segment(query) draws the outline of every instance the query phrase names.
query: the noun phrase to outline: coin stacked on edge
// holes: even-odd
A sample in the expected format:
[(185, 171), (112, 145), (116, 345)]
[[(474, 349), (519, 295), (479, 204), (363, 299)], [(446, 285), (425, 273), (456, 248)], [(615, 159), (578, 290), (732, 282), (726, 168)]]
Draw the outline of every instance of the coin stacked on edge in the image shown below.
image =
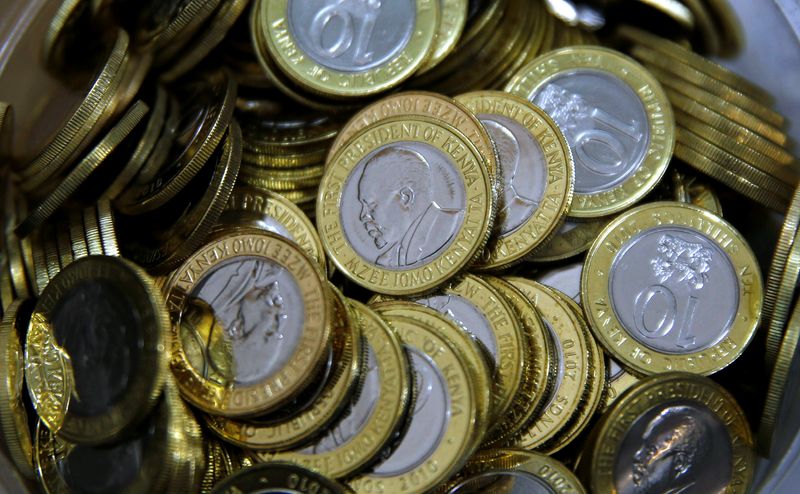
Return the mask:
[[(800, 316), (791, 312), (800, 271), (800, 199), (783, 117), (769, 107), (771, 97), (752, 83), (698, 55), (734, 53), (743, 42), (725, 1), (597, 2), (572, 12), (555, 2), (436, 0), (173, 0), (66, 0), (44, 21), (46, 34), (37, 43), (45, 72), (60, 82), (60, 105), (37, 105), (29, 113), (0, 102), (3, 230), (0, 239), (0, 422), (6, 454), (24, 477), (37, 479), (45, 492), (451, 492), (746, 492), (754, 478), (754, 439), (748, 421), (761, 421), (757, 442), (762, 455), (777, 455), (783, 444), (775, 431), (788, 416), (781, 403), (791, 399)], [(742, 197), (786, 214), (766, 281), (746, 238), (732, 226)], [(766, 400), (752, 398), (751, 380), (769, 381)]]

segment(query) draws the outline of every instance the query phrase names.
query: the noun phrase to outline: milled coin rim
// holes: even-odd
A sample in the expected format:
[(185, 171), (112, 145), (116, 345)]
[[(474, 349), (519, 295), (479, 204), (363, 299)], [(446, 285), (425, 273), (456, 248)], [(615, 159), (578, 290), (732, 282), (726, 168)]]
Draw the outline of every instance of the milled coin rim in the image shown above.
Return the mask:
[(431, 47), (428, 58), (417, 70), (417, 75), (424, 73), (433, 68), (440, 62), (446, 58), (456, 47), (459, 42), (466, 25), (467, 20), (468, 0), (440, 0), (440, 20), (435, 38)]
[[(375, 292), (390, 295), (403, 295), (420, 294), (431, 290), (468, 267), (475, 259), (487, 241), (495, 215), (496, 203), (493, 196), (493, 181), (480, 153), (464, 135), (447, 124), (435, 119), (419, 116), (402, 116), (383, 120), (365, 128), (349, 141), (328, 164), (319, 188), (316, 206), (317, 228), (327, 255), (342, 273), (356, 283)], [(396, 270), (379, 267), (361, 257), (348, 242), (341, 223), (340, 212), (344, 185), (352, 172), (369, 153), (382, 146), (391, 144), (395, 140), (377, 141), (373, 138), (380, 130), (405, 123), (419, 123), (435, 130), (433, 139), (445, 138), (452, 139), (460, 144), (454, 152), (463, 152), (464, 162), (474, 166), (474, 182), (470, 185), (463, 169), (451, 162), (465, 186), (465, 217), (452, 242), (440, 255), (423, 265), (412, 269)], [(402, 140), (430, 145), (453, 158), (442, 145), (426, 140), (421, 131), (418, 137), (403, 135)], [(446, 259), (450, 266), (437, 268), (436, 264)], [(401, 285), (401, 276), (405, 276), (406, 286)], [(360, 277), (369, 271), (369, 276), (365, 278)]]
[[(398, 54), (379, 66), (371, 69), (351, 72), (332, 69), (315, 62), (309, 55), (298, 56), (302, 51), (296, 42), (288, 24), (288, 5), (291, 0), (262, 0), (260, 12), (260, 30), (265, 31), (264, 36), (268, 50), (280, 70), (298, 85), (323, 96), (338, 98), (348, 98), (369, 96), (392, 88), (413, 75), (428, 58), (436, 36), (441, 14), (439, 0), (414, 0), (415, 14), (414, 31), (405, 46)], [(277, 30), (282, 27), (283, 33)]]
[(615, 464), (619, 450), (626, 434), (637, 418), (660, 404), (674, 400), (691, 400), (704, 405), (719, 418), (731, 435), (733, 478), (726, 492), (743, 494), (747, 492), (755, 471), (755, 456), (752, 451), (753, 439), (747, 419), (733, 397), (723, 388), (708, 378), (684, 372), (672, 372), (642, 379), (617, 400), (606, 413), (604, 420), (593, 433), (597, 439), (591, 446), (589, 460), (586, 465), (590, 474), (589, 486), (593, 492), (615, 492), (615, 487), (611, 465)]
[(213, 494), (224, 494), (232, 492), (287, 492), (300, 492), (296, 489), (304, 488), (308, 492), (313, 492), (323, 494), (350, 494), (350, 490), (344, 486), (314, 471), (286, 461), (273, 461), (266, 463), (257, 464), (239, 471), (217, 484), (211, 492)]
[[(252, 416), (274, 410), (294, 397), (309, 384), (308, 380), (322, 364), (331, 338), (332, 306), (327, 294), (328, 289), (316, 263), (296, 244), (282, 237), (267, 232), (250, 231), (246, 233), (234, 232), (216, 237), (185, 260), (181, 266), (173, 272), (166, 284), (165, 297), (172, 321), (170, 332), (170, 367), (182, 396), (188, 401), (205, 412), (228, 417)], [(261, 258), (280, 265), (295, 277), (306, 301), (313, 300), (319, 303), (319, 318), (304, 317), (302, 335), (293, 354), (283, 369), (255, 384), (243, 386), (232, 383), (228, 386), (211, 383), (196, 372), (183, 350), (180, 335), (180, 323), (182, 311), (195, 286), (219, 264), (241, 256)], [(296, 261), (287, 266), (285, 256), (291, 256)], [(298, 274), (304, 274), (304, 280), (297, 280)]]
[[(710, 375), (724, 368), (740, 356), (752, 339), (760, 321), (763, 293), (763, 283), (758, 263), (747, 242), (729, 223), (710, 212), (694, 205), (667, 201), (645, 204), (624, 213), (610, 223), (597, 238), (587, 254), (581, 281), (581, 297), (592, 332), (604, 349), (621, 364), (636, 374), (647, 375), (674, 370), (682, 370), (704, 375)], [(739, 294), (739, 305), (726, 337), (708, 349), (682, 354), (668, 354), (649, 348), (630, 337), (610, 305), (609, 284), (610, 271), (615, 256), (625, 244), (638, 234), (663, 225), (672, 225), (690, 229), (713, 243), (726, 254), (737, 275)], [(711, 228), (714, 237), (724, 235), (724, 244), (705, 232)], [(749, 278), (749, 283), (745, 283), (744, 278)]]
[(603, 192), (588, 194), (575, 193), (569, 216), (580, 218), (593, 218), (613, 214), (626, 209), (640, 200), (655, 187), (664, 174), (671, 159), (675, 141), (675, 121), (669, 100), (659, 81), (636, 61), (614, 50), (598, 47), (581, 46), (557, 49), (538, 57), (521, 69), (505, 87), (505, 91), (528, 99), (553, 78), (564, 72), (579, 69), (592, 70), (607, 73), (627, 86), (639, 97), (646, 114), (650, 139), (643, 159), (637, 170), (619, 184)]

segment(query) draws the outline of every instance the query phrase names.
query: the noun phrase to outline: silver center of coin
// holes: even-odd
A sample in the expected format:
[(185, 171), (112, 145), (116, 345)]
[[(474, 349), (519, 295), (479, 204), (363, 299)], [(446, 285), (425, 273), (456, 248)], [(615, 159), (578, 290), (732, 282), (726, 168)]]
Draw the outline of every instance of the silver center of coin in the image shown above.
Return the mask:
[(463, 481), (449, 491), (448, 494), (475, 494), (492, 493), (515, 494), (557, 494), (554, 490), (541, 479), (529, 473), (520, 471), (490, 471), (473, 476)]
[(434, 309), (447, 317), (468, 333), (480, 341), (490, 353), (495, 363), (499, 365), (497, 350), (497, 342), (491, 326), (483, 313), (470, 301), (458, 295), (439, 295), (417, 300), (416, 302)]
[(372, 347), (368, 345), (364, 382), (362, 390), (357, 400), (338, 422), (316, 443), (298, 451), (302, 454), (324, 454), (335, 450), (346, 444), (362, 431), (371, 417), (380, 396), (381, 380), (380, 370)]
[(414, 0), (288, 0), (288, 23), (290, 32), (303, 52), (316, 62), (330, 69), (347, 72), (365, 71), (382, 65), (389, 61), (404, 49), (414, 33), (416, 18), (416, 4)]
[(738, 279), (730, 259), (712, 240), (690, 229), (673, 226), (663, 226), (646, 231), (627, 242), (613, 260), (609, 282), (609, 288), (613, 310), (629, 334), (642, 344), (660, 352), (676, 354), (693, 353), (713, 346), (726, 336), (735, 317), (739, 304)]
[(545, 285), (556, 289), (562, 292), (579, 304), (581, 303), (580, 294), (580, 286), (583, 263), (572, 263), (537, 274), (535, 280)]
[(422, 464), (438, 447), (451, 417), (450, 398), (445, 380), (437, 366), (429, 357), (413, 347), (406, 346), (415, 378), (416, 390), (414, 408), (408, 429), (397, 447), (386, 460), (374, 468), (373, 474), (377, 476), (389, 477), (401, 475), (410, 471)]
[(565, 371), (564, 343), (552, 327), (548, 321), (542, 318), (542, 320), (549, 333), (549, 335), (553, 342), (556, 356), (556, 368), (557, 372), (554, 381), (552, 393), (545, 407), (546, 410), (554, 403), (557, 397), (564, 379)]
[(508, 235), (524, 224), (534, 213), (543, 197), (547, 181), (547, 168), (544, 154), (539, 144), (525, 128), (514, 120), (503, 116), (490, 114), (482, 114), (477, 116), (494, 141), (502, 170), (503, 183), (503, 194), (499, 202), (497, 221), (500, 226), (500, 236)]
[(304, 325), (304, 302), (300, 288), (290, 272), (278, 264), (264, 259), (252, 257), (239, 257), (220, 265), (200, 282), (192, 297), (204, 302), (213, 314), (213, 325), (196, 336), (199, 341), (205, 342), (202, 369), (193, 363), (198, 371), (205, 373), (214, 372), (243, 385), (253, 384), (266, 379), (285, 366), (292, 356), (301, 339)]
[(412, 142), (396, 142), (384, 146), (369, 154), (356, 166), (346, 181), (342, 194), (340, 215), (344, 233), (353, 249), (365, 260), (380, 267), (397, 270), (413, 269), (431, 262), (453, 242), (463, 222), (466, 205), (465, 186), (457, 170), (444, 153), (427, 144)]
[(657, 406), (638, 417), (626, 434), (616, 459), (614, 471), (614, 482), (619, 494), (669, 493), (674, 494), (713, 494), (727, 492), (727, 488), (732, 479), (733, 450), (730, 436), (724, 424), (712, 411), (702, 404), (686, 400)]
[(56, 466), (67, 485), (75, 492), (122, 492), (129, 488), (141, 474), (145, 455), (145, 447), (148, 438), (144, 435), (135, 438), (126, 440), (110, 446), (97, 447), (76, 445), (69, 452)]
[(605, 72), (588, 69), (580, 69), (558, 74), (541, 87), (530, 99), (545, 110), (558, 124), (571, 148), (575, 164), (575, 193), (587, 195), (599, 193), (613, 188), (634, 174), (644, 160), (650, 140), (648, 117), (641, 100), (631, 88), (619, 79)]

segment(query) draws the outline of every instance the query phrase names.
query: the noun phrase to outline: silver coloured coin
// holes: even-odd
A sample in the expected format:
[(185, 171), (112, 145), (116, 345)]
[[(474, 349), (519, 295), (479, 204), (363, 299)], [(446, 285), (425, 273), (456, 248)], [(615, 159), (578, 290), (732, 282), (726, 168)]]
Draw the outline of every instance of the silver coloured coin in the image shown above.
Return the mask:
[(387, 459), (374, 468), (372, 475), (379, 477), (393, 477), (401, 475), (414, 469), (423, 463), (437, 449), (446, 429), (451, 410), (450, 398), (444, 377), (439, 369), (429, 357), (415, 348), (406, 345), (412, 369), (415, 375), (415, 400), (409, 426), (399, 444)]
[(366, 262), (385, 268), (399, 270), (413, 269), (431, 262), (453, 242), (464, 220), (466, 204), (466, 187), (457, 170), (444, 153), (427, 144), (412, 142), (395, 142), (381, 147), (368, 155), (354, 169), (343, 186), (340, 215), (344, 233), (351, 246)]
[(733, 449), (730, 436), (723, 422), (707, 407), (699, 403), (686, 400), (681, 400), (654, 407), (636, 419), (623, 440), (614, 466), (614, 482), (619, 494), (671, 493), (676, 494), (713, 494), (726, 492), (733, 475)]
[(672, 226), (661, 226), (641, 233), (627, 242), (613, 260), (609, 280), (611, 306), (627, 332), (643, 345), (664, 353), (681, 354), (696, 352), (713, 346), (726, 336), (735, 317), (739, 303), (739, 286), (736, 272), (728, 256), (710, 239), (691, 229)]
[(526, 472), (509, 470), (507, 471), (490, 471), (473, 476), (461, 482), (450, 490), (447, 494), (476, 494), (487, 493), (520, 494), (558, 494), (549, 485), (536, 476)]
[(267, 378), (284, 367), (293, 354), (301, 338), (304, 325), (304, 301), (298, 284), (290, 272), (278, 264), (261, 258), (242, 256), (222, 264), (200, 281), (192, 296), (208, 305), (213, 313), (214, 321), (207, 340), (220, 342), (214, 349), (208, 348), (203, 367), (212, 367), (218, 373), (229, 376), (237, 383), (245, 385), (256, 383)]
[(288, 24), (290, 31), (301, 50), (317, 63), (330, 69), (347, 72), (366, 71), (385, 64), (395, 57), (406, 47), (414, 32), (417, 14), (415, 0), (288, 0)]
[(544, 195), (547, 179), (547, 166), (543, 151), (537, 141), (523, 126), (511, 119), (500, 115), (482, 114), (477, 116), (495, 143), (502, 171), (503, 185), (503, 192), (498, 205), (497, 221), (500, 235), (505, 236), (513, 232), (525, 223), (536, 211)]
[(632, 89), (619, 79), (607, 73), (589, 69), (579, 69), (558, 74), (541, 87), (536, 94), (530, 95), (529, 99), (547, 112), (560, 127), (571, 149), (575, 164), (575, 194), (590, 195), (610, 190), (633, 175), (643, 163), (650, 140), (647, 114), (641, 100)]
[(431, 308), (443, 314), (476, 339), (481, 342), (491, 356), (497, 366), (498, 364), (497, 341), (490, 324), (484, 314), (470, 301), (460, 296), (452, 294), (444, 294), (416, 300), (416, 302)]

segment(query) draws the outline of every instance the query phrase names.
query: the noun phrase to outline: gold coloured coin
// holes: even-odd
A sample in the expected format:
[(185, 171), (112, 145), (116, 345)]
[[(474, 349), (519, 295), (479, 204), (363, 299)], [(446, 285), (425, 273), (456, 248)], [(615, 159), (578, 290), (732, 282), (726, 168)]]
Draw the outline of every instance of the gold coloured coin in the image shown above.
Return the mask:
[(100, 256), (105, 255), (102, 242), (97, 215), (97, 211), (93, 205), (83, 209), (83, 217), (84, 235), (88, 249), (89, 255)]
[(12, 130), (14, 122), (14, 114), (13, 109), (10, 104), (0, 100), (0, 159), (6, 160), (10, 157), (11, 153)]
[(538, 263), (554, 262), (576, 256), (586, 251), (609, 220), (605, 218), (601, 218), (585, 221), (577, 221), (567, 218), (556, 232), (542, 245), (537, 248), (530, 256), (529, 260)]
[(455, 100), (462, 103), (477, 116), (489, 133), (497, 149), (503, 183), (502, 194), (499, 200), (495, 231), (484, 252), (477, 267), (482, 270), (498, 269), (523, 260), (557, 230), (571, 206), (574, 186), (574, 166), (569, 146), (555, 122), (542, 110), (523, 98), (499, 91), (478, 91), (457, 96)]
[(658, 81), (643, 67), (630, 58), (612, 50), (598, 47), (570, 47), (553, 51), (539, 57), (521, 69), (504, 89), (528, 99), (548, 113), (559, 126), (571, 148), (575, 166), (575, 194), (569, 216), (584, 218), (606, 216), (628, 208), (652, 190), (662, 177), (671, 158), (675, 140), (675, 123), (668, 98)]
[(83, 215), (79, 212), (74, 210), (69, 212), (68, 217), (68, 222), (70, 242), (72, 249), (74, 259), (85, 257), (89, 255), (88, 247), (86, 243), (86, 239), (84, 235)]
[[(59, 273), (42, 292), (33, 313), (26, 343), (25, 358), (26, 376), (35, 408), (50, 429), (60, 437), (73, 443), (99, 444), (118, 437), (141, 421), (151, 410), (161, 393), (166, 357), (164, 350), (169, 321), (161, 296), (150, 278), (136, 265), (120, 258), (93, 256), (75, 261)], [(63, 425), (58, 415), (63, 412)]]
[(206, 423), (212, 431), (225, 440), (242, 447), (261, 450), (281, 450), (292, 449), (308, 442), (323, 431), (340, 415), (359, 383), (364, 351), (360, 327), (353, 319), (351, 312), (340, 292), (329, 284), (334, 317), (332, 323), (332, 344), (331, 355), (332, 367), (324, 383), (313, 383), (310, 388), (319, 387), (313, 394), (316, 398), (309, 404), (301, 406), (299, 410), (280, 410), (276, 413), (248, 420), (235, 420), (222, 417), (207, 416)]
[(14, 228), (17, 224), (21, 207), (20, 202), (24, 200), (9, 176), (3, 185), (5, 196), (3, 202), (4, 210), (0, 218), (3, 218), (4, 222), (0, 236), (0, 248), (7, 258), (10, 279), (16, 298), (26, 299), (31, 296), (31, 292), (26, 265), (23, 256), (23, 249), (22, 242), (14, 232)]
[(363, 304), (350, 300), (349, 304), (366, 339), (368, 353), (366, 358), (363, 387), (357, 397), (352, 399), (349, 408), (328, 431), (310, 445), (294, 451), (274, 454), (272, 458), (296, 463), (334, 478), (344, 478), (363, 469), (390, 451), (393, 440), (400, 430), (411, 402), (411, 377), (409, 364), (405, 353), (397, 336), (376, 313)]
[(120, 254), (116, 236), (114, 214), (111, 208), (110, 202), (106, 199), (100, 199), (95, 206), (98, 226), (103, 248), (104, 255), (111, 256), (119, 256)]
[(592, 492), (634, 492), (644, 486), (653, 491), (667, 492), (689, 488), (704, 492), (747, 493), (755, 470), (752, 435), (745, 415), (727, 391), (708, 378), (681, 372), (673, 372), (644, 379), (631, 388), (612, 407), (593, 433), (596, 439), (585, 454), (583, 476)]
[[(348, 4), (329, 5), (324, 2), (305, 3), (288, 0), (266, 0), (261, 2), (257, 30), (263, 31), (266, 44), (275, 64), (298, 85), (324, 96), (341, 98), (369, 96), (393, 88), (416, 72), (426, 60), (436, 37), (440, 19), (440, 0), (417, 0), (402, 4), (367, 3), (360, 9)], [(322, 33), (336, 18), (344, 20), (339, 40), (331, 45), (323, 39)]]
[(234, 232), (214, 239), (189, 257), (167, 282), (166, 297), (172, 318), (170, 366), (182, 395), (197, 407), (209, 413), (230, 417), (255, 416), (275, 409), (297, 396), (309, 383), (323, 363), (330, 342), (332, 310), (327, 287), (316, 264), (294, 243), (272, 234), (258, 232), (238, 233)]
[(378, 293), (393, 295), (407, 295), (429, 291), (460, 272), (472, 262), (486, 243), (494, 219), (495, 205), (492, 180), (479, 152), (462, 134), (438, 120), (417, 116), (386, 119), (366, 128), (349, 141), (328, 164), (317, 201), (317, 227), (327, 254), (344, 274), (354, 282)]
[(622, 364), (637, 373), (646, 375), (675, 370), (707, 375), (726, 367), (742, 353), (752, 338), (759, 323), (763, 293), (761, 274), (754, 255), (739, 233), (724, 220), (696, 206), (672, 202), (656, 202), (632, 209), (611, 222), (599, 236), (588, 253), (582, 275), (581, 296), (592, 331), (604, 348)]
[(391, 454), (369, 472), (357, 476), (349, 481), (349, 486), (357, 493), (370, 493), (378, 489), (389, 492), (424, 493), (441, 484), (460, 468), (477, 445), (474, 441), (478, 418), (478, 410), (473, 373), (463, 355), (453, 343), (418, 321), (399, 316), (386, 319), (391, 328), (396, 332), (407, 351), (417, 382), (415, 387), (423, 392), (416, 396), (409, 424), (403, 436)]
[(417, 74), (423, 73), (431, 69), (447, 57), (456, 47), (467, 22), (468, 6), (468, 0), (439, 0), (441, 17), (433, 44), (427, 59), (418, 70)]
[(292, 463), (275, 461), (267, 463), (255, 465), (240, 471), (217, 484), (211, 492), (213, 494), (226, 494), (230, 493), (253, 494), (268, 492), (292, 493), (299, 492), (326, 494), (348, 494), (353, 493), (350, 489), (314, 471), (304, 468)]
[(0, 377), (0, 422), (2, 428), (5, 450), (20, 473), (27, 478), (34, 478), (32, 443), (28, 421), (27, 411), (23, 399), (25, 388), (23, 383), (24, 373), (24, 361), (23, 352), (20, 342), (20, 336), (26, 332), (33, 307), (33, 301), (18, 299), (10, 303), (3, 313), (0, 325), (0, 351), (2, 352), (4, 365)]
[(690, 203), (707, 210), (715, 214), (720, 217), (723, 217), (722, 205), (719, 198), (713, 188), (705, 182), (697, 177), (685, 174), (673, 168), (671, 174), (673, 189), (673, 199), (679, 202)]

